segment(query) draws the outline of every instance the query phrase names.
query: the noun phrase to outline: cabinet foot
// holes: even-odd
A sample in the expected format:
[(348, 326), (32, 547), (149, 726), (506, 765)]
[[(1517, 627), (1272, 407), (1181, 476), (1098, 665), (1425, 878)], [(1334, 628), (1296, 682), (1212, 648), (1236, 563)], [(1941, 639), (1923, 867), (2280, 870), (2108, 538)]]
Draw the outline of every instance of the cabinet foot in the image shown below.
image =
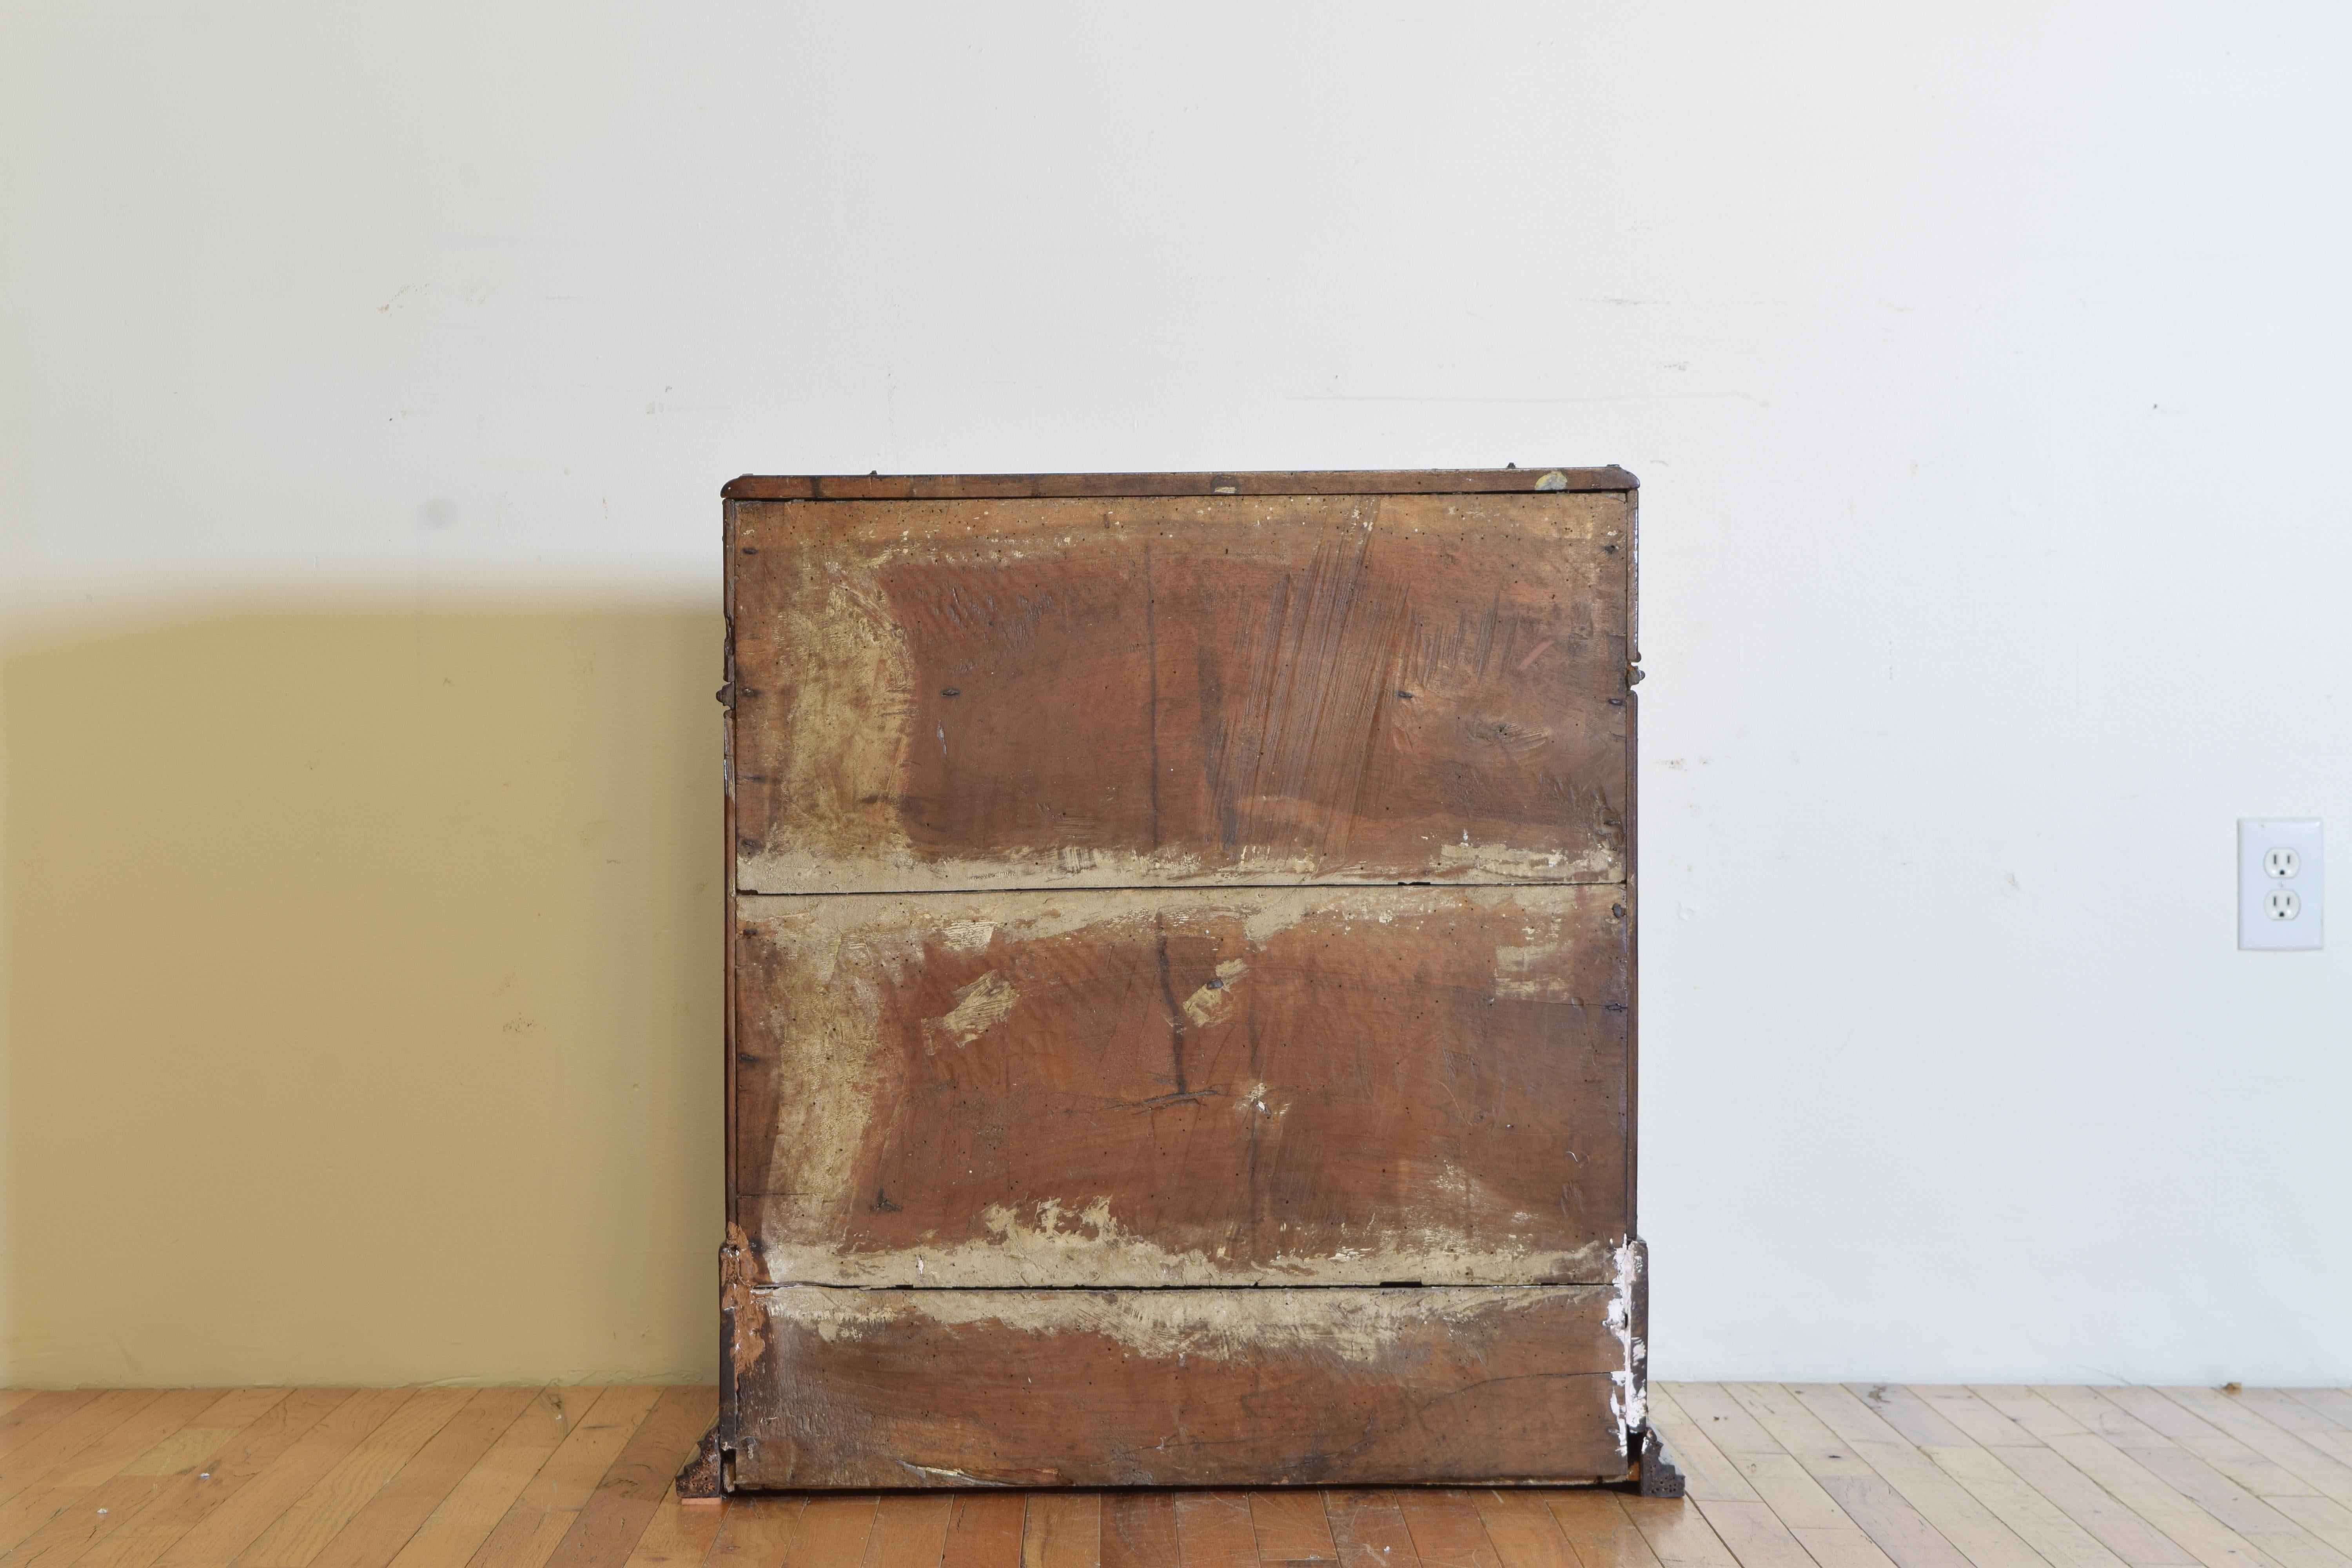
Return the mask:
[(676, 1479), (677, 1495), (683, 1503), (716, 1503), (723, 1500), (726, 1490), (723, 1451), (720, 1447), (718, 1429), (715, 1426), (702, 1438), (693, 1457), (679, 1472)]
[(1654, 1498), (1683, 1498), (1685, 1494), (1685, 1480), (1663, 1444), (1654, 1427), (1644, 1427), (1643, 1436), (1638, 1482), (1638, 1495)]

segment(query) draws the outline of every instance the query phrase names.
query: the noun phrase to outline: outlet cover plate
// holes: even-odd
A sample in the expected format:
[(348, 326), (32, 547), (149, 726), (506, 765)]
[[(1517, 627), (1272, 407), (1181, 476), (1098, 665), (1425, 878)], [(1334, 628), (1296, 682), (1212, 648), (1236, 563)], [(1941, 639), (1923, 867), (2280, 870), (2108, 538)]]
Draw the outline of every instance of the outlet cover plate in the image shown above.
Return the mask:
[[(2239, 820), (2239, 947), (2250, 951), (2310, 951), (2323, 947), (2324, 868), (2322, 822), (2315, 818), (2251, 818)], [(2271, 911), (2273, 892), (2292, 891), (2296, 912), (2289, 919), (2276, 918)], [(2292, 877), (2273, 876), (2270, 867), (2284, 862), (2294, 866)], [(2273, 859), (2273, 849), (2292, 850), (2294, 855)]]

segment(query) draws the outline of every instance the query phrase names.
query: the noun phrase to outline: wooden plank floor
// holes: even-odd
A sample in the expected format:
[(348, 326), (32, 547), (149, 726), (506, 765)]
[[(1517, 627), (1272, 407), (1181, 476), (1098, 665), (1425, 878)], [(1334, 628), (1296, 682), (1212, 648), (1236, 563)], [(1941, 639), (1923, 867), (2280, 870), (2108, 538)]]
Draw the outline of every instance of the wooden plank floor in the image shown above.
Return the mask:
[(1653, 1389), (1657, 1421), (1691, 1482), (1687, 1502), (1601, 1492), (1454, 1489), (840, 1495), (680, 1505), (669, 1479), (714, 1415), (709, 1388), (0, 1392), (0, 1568), (610, 1568), (657, 1564), (776, 1568), (1224, 1568), (1296, 1563), (1393, 1568), (2352, 1568), (2352, 1391), (1676, 1384)]

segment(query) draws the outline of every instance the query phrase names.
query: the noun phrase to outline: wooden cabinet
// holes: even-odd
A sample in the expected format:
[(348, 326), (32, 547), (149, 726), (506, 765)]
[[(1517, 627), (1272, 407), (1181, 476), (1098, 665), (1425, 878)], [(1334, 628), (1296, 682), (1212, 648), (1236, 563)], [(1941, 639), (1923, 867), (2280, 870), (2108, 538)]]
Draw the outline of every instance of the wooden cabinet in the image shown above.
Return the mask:
[(727, 489), (730, 894), (727, 1246), (721, 1257), (722, 1412), (701, 1482), (741, 1488), (1204, 1485), (1628, 1479), (1642, 1457), (1645, 1262), (1634, 1219), (1633, 479), (1604, 470), (738, 480)]

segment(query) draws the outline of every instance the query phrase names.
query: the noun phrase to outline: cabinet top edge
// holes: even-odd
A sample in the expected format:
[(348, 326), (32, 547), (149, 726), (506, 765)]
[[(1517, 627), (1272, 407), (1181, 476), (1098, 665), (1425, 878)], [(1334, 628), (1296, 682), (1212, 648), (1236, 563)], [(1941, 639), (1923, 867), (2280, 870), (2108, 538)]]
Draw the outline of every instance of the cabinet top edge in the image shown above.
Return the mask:
[(722, 499), (751, 500), (850, 500), (1123, 498), (1128, 497), (1347, 495), (1633, 491), (1639, 488), (1636, 477), (1622, 467), (1584, 467), (1395, 470), (991, 475), (741, 476), (722, 486)]

